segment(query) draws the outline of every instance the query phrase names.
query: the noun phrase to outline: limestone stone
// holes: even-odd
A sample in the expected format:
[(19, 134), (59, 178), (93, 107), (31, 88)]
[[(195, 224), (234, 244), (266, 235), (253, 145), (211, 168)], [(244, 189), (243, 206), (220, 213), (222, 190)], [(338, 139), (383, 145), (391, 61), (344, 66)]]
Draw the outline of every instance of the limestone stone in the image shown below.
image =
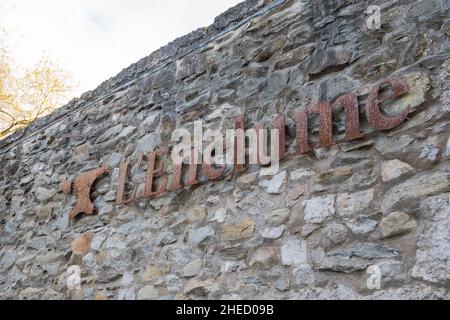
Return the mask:
[(292, 295), (292, 298), (298, 300), (358, 300), (362, 298), (355, 289), (351, 286), (346, 284), (336, 283), (328, 283), (325, 287), (321, 288), (317, 287), (307, 287), (297, 291)]
[(165, 275), (170, 272), (170, 266), (166, 265), (161, 265), (149, 264), (146, 268), (145, 272), (143, 273), (142, 280), (145, 282), (149, 282), (161, 277)]
[(220, 197), (217, 195), (213, 195), (209, 196), (207, 200), (206, 199), (206, 203), (209, 205), (212, 205), (220, 203)]
[(293, 272), (294, 283), (299, 286), (301, 287), (313, 285), (315, 282), (315, 277), (314, 272), (310, 266), (310, 265), (306, 264), (302, 264), (294, 269)]
[(149, 285), (145, 286), (138, 291), (137, 298), (139, 300), (153, 300), (158, 298), (159, 296), (159, 292), (157, 288), (156, 288), (152, 285)]
[[(97, 301), (104, 301), (108, 300), (108, 297), (106, 296), (101, 292), (95, 294), (95, 298), (93, 298)], [(77, 290), (73, 293), (74, 297), (71, 299), (76, 300), (81, 300), (82, 298), (82, 292), (81, 292)]]
[(129, 288), (125, 289), (119, 290), (118, 295), (118, 299), (119, 301), (124, 300), (134, 300), (136, 299), (136, 295), (135, 290), (131, 288)]
[(287, 175), (287, 171), (282, 171), (269, 180), (264, 180), (260, 181), (259, 185), (264, 188), (266, 192), (272, 194), (276, 194), (280, 193), (281, 189), (281, 187), (285, 184)]
[(84, 144), (79, 146), (75, 148), (73, 154), (75, 158), (76, 159), (81, 162), (86, 160), (89, 158), (89, 154), (92, 147), (90, 143), (86, 143)]
[(284, 291), (288, 291), (290, 288), (290, 281), (287, 279), (281, 278), (276, 281), (274, 285), (277, 290), (284, 292)]
[(214, 278), (210, 278), (205, 280), (192, 279), (187, 282), (183, 290), (184, 294), (188, 294), (197, 293), (201, 295), (204, 295), (210, 286), (214, 283)]
[(407, 277), (403, 263), (401, 261), (389, 260), (385, 261), (375, 264), (379, 269), (381, 273), (381, 288), (389, 285), (393, 285), (400, 284), (406, 281)]
[(44, 187), (38, 187), (35, 192), (35, 195), (38, 201), (39, 200), (41, 202), (45, 202), (53, 197), (57, 192), (57, 190), (42, 188)]
[(182, 291), (183, 285), (183, 281), (175, 275), (171, 274), (170, 274), (164, 277), (164, 283), (167, 289), (167, 291), (174, 293), (177, 293)]
[(248, 185), (253, 183), (257, 180), (258, 176), (258, 173), (251, 173), (249, 174), (245, 174), (240, 176), (237, 180), (238, 183), (244, 185)]
[(383, 182), (388, 182), (397, 178), (407, 173), (411, 172), (415, 169), (414, 168), (408, 164), (396, 159), (395, 160), (385, 161), (382, 164), (382, 178)]
[(72, 242), (72, 251), (75, 253), (83, 255), (87, 253), (90, 249), (93, 236), (92, 232), (87, 232)]
[(63, 294), (52, 289), (49, 289), (49, 290), (43, 293), (42, 298), (44, 300), (50, 300), (54, 301), (58, 300), (62, 300), (64, 299), (64, 295)]
[(386, 110), (387, 115), (392, 116), (398, 114), (403, 110), (405, 105), (409, 105), (411, 107), (411, 111), (416, 111), (419, 106), (423, 104), (426, 100), (426, 94), (430, 89), (431, 80), (426, 73), (418, 72), (413, 72), (415, 73), (410, 73), (401, 78), (406, 84), (409, 90), (407, 94), (400, 98), (395, 100)]
[(178, 237), (171, 231), (167, 231), (162, 233), (157, 237), (156, 242), (158, 246), (163, 246), (167, 245), (172, 244), (178, 241)]
[(229, 273), (247, 269), (247, 266), (245, 262), (241, 261), (225, 261), (223, 265), (221, 266), (220, 271), (223, 273)]
[(344, 143), (340, 144), (340, 147), (342, 151), (348, 152), (362, 148), (367, 147), (373, 146), (375, 142), (373, 139), (365, 139), (360, 141), (360, 140)]
[(136, 129), (136, 127), (132, 126), (128, 126), (124, 128), (123, 128), (119, 135), (119, 138), (129, 138)]
[(351, 230), (353, 234), (358, 235), (363, 235), (375, 230), (378, 224), (379, 223), (375, 220), (368, 217), (360, 216), (362, 217), (357, 217), (345, 223), (346, 226)]
[(106, 235), (102, 234), (94, 234), (90, 246), (92, 250), (94, 250), (99, 251), (102, 245), (106, 238)]
[(43, 288), (28, 288), (21, 290), (18, 296), (20, 300), (38, 300), (40, 296), (43, 292)]
[(255, 225), (252, 219), (248, 218), (247, 218), (242, 221), (242, 223), (225, 225), (224, 226), (222, 230), (222, 239), (225, 240), (236, 240), (248, 238), (253, 236), (255, 228)]
[(309, 185), (305, 184), (303, 185), (299, 185), (295, 186), (289, 190), (287, 195), (286, 198), (287, 202), (292, 204), (296, 202), (294, 201), (298, 199), (302, 196), (308, 194), (309, 190)]
[(450, 194), (446, 193), (441, 195), (431, 197), (426, 199), (421, 202), (420, 208), (424, 222), (424, 227), (420, 233), (417, 245), (416, 259), (412, 274), (413, 277), (434, 283), (442, 283), (449, 280), (450, 270), (449, 262), (450, 258), (449, 242), (450, 236), (450, 221), (449, 217), (450, 209)]
[(269, 239), (276, 239), (280, 238), (283, 234), (286, 228), (284, 225), (282, 225), (278, 227), (268, 227), (263, 230), (260, 235), (261, 235), (262, 238)]
[(21, 206), (24, 201), (25, 200), (21, 197), (17, 196), (13, 196), (12, 200), (11, 201), (11, 208), (13, 208), (15, 210), (20, 210)]
[(325, 257), (320, 264), (320, 269), (346, 273), (350, 273), (367, 268), (368, 266), (372, 264), (371, 260), (379, 258), (393, 258), (398, 256), (399, 252), (396, 250), (385, 246), (369, 243), (362, 243), (345, 249), (338, 249), (327, 253)]
[(387, 155), (401, 152), (407, 148), (415, 139), (409, 135), (404, 134), (402, 135), (391, 138), (383, 136), (376, 141), (375, 148), (380, 151), (383, 155)]
[(322, 229), (322, 233), (323, 241), (325, 248), (327, 248), (338, 245), (345, 241), (348, 237), (348, 231), (346, 227), (344, 225), (336, 223), (333, 223), (329, 225)]
[(116, 136), (122, 131), (123, 127), (123, 125), (121, 124), (115, 125), (117, 126), (112, 127), (104, 132), (97, 140), (97, 142), (103, 142), (110, 139), (111, 137)]
[[(328, 101), (332, 100), (341, 95), (352, 90), (351, 88), (357, 87), (357, 82), (351, 77), (341, 73), (336, 74), (331, 76), (332, 77), (327, 78), (320, 82), (319, 93), (319, 98), (324, 101)], [(357, 141), (353, 143), (359, 143)]]
[(51, 218), (53, 211), (53, 203), (49, 203), (45, 205), (37, 208), (37, 216), (40, 221), (47, 221)]
[(8, 250), (4, 252), (0, 261), (0, 268), (4, 270), (5, 270), (13, 266), (16, 260), (16, 255), (13, 250)]
[(56, 243), (54, 239), (50, 237), (46, 236), (41, 236), (32, 239), (26, 244), (28, 248), (31, 248), (37, 250), (41, 250), (44, 248), (54, 248), (56, 247)]
[(282, 264), (287, 266), (300, 265), (307, 262), (307, 244), (305, 241), (297, 240), (287, 240), (281, 248), (281, 256)]
[(383, 198), (382, 207), (383, 212), (387, 213), (402, 203), (409, 201), (414, 200), (443, 191), (450, 186), (450, 180), (446, 174), (439, 172), (434, 172), (434, 173), (418, 175), (388, 190)]
[(54, 251), (49, 251), (36, 257), (36, 261), (39, 265), (44, 266), (59, 261), (63, 261), (64, 259), (63, 253)]
[(273, 211), (267, 212), (264, 216), (266, 223), (272, 226), (279, 226), (288, 220), (291, 213), (289, 209), (285, 208), (283, 209), (278, 209)]
[(314, 176), (314, 170), (308, 169), (300, 169), (290, 172), (289, 176), (289, 180), (292, 181), (304, 181)]
[(155, 133), (151, 133), (147, 135), (146, 135), (139, 140), (138, 140), (137, 144), (135, 148), (134, 154), (146, 154), (149, 152), (154, 150), (159, 144), (159, 138), (157, 134)]
[(183, 268), (183, 277), (194, 277), (198, 275), (201, 271), (202, 266), (202, 262), (200, 259), (196, 259), (188, 264)]
[(311, 257), (313, 261), (317, 264), (320, 264), (323, 260), (325, 256), (325, 252), (323, 248), (321, 247), (319, 247), (311, 251)]
[(305, 60), (314, 50), (314, 45), (308, 44), (300, 47), (288, 52), (284, 55), (279, 58), (275, 65), (275, 70), (285, 69), (286, 68), (291, 67)]
[(154, 200), (150, 201), (150, 205), (156, 210), (161, 210), (161, 209), (170, 205), (173, 199), (173, 195), (170, 195), (166, 196), (157, 198)]
[(119, 166), (121, 161), (122, 161), (123, 155), (119, 153), (114, 153), (112, 154), (107, 156), (103, 161), (104, 164), (109, 166), (110, 168), (114, 168)]
[(253, 255), (250, 260), (250, 266), (254, 266), (262, 270), (266, 270), (270, 269), (275, 266), (279, 263), (279, 253), (276, 247), (265, 246), (258, 249)]
[(381, 220), (380, 225), (381, 234), (385, 238), (403, 234), (411, 231), (415, 229), (417, 225), (416, 221), (414, 219), (404, 212), (393, 212), (386, 217)]
[(114, 205), (111, 203), (105, 203), (104, 205), (99, 208), (99, 213), (98, 211), (99, 216), (104, 216), (111, 215), (114, 211)]
[(307, 223), (303, 225), (301, 234), (303, 237), (307, 237), (308, 236), (321, 227), (320, 224), (313, 224)]
[(111, 190), (107, 192), (104, 196), (104, 198), (103, 196), (105, 202), (112, 202), (116, 200), (116, 192), (113, 190)]
[(224, 223), (227, 215), (227, 211), (226, 208), (222, 207), (216, 210), (212, 219), (211, 220), (211, 221), (215, 221), (219, 223)]
[(418, 151), (419, 157), (429, 162), (434, 162), (437, 160), (440, 153), (440, 150), (438, 146), (434, 144), (423, 144)]
[(236, 203), (240, 202), (244, 197), (245, 195), (240, 188), (235, 188), (232, 192), (232, 194)]
[(188, 218), (192, 221), (198, 221), (203, 220), (206, 218), (207, 214), (207, 209), (203, 207), (196, 207), (191, 210), (190, 209), (187, 213)]
[(350, 50), (346, 47), (342, 46), (334, 46), (336, 47), (331, 47), (323, 51), (320, 51), (315, 54), (312, 59), (308, 69), (309, 74), (313, 75), (318, 74), (322, 72), (326, 69), (334, 66), (338, 66), (346, 64), (350, 60), (351, 54)]
[(349, 256), (355, 256), (367, 259), (380, 258), (391, 258), (396, 257), (401, 253), (397, 250), (383, 245), (372, 243), (360, 243), (348, 248), (339, 252)]
[(339, 182), (340, 180), (348, 178), (353, 172), (352, 168), (350, 167), (340, 167), (334, 169), (321, 172), (317, 173), (315, 177), (315, 181), (318, 183), (328, 183)]
[(335, 212), (335, 195), (325, 195), (327, 196), (315, 197), (311, 199), (303, 201), (302, 203), (304, 206), (304, 219), (305, 223), (315, 224), (317, 223), (321, 223), (334, 216)]
[(395, 288), (388, 288), (380, 290), (376, 290), (373, 294), (363, 297), (368, 300), (433, 300), (437, 300), (448, 299), (448, 294), (447, 290), (443, 289), (437, 289), (427, 285), (423, 284), (410, 284)]
[(374, 189), (370, 189), (368, 190), (352, 193), (345, 193), (338, 195), (337, 200), (337, 210), (339, 215), (345, 218), (354, 218), (357, 214), (362, 212), (369, 207), (370, 203), (373, 199), (374, 195)]
[(216, 236), (216, 234), (213, 228), (209, 226), (205, 226), (192, 231), (189, 235), (189, 240), (194, 243), (197, 244), (202, 244), (202, 243), (214, 240)]

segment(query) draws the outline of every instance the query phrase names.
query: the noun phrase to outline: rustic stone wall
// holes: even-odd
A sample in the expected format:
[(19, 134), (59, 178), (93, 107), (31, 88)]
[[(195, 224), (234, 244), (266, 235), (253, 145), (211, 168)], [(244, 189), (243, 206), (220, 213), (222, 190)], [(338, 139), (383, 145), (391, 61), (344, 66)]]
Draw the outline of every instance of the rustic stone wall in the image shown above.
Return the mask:
[[(0, 299), (200, 299), (392, 299), (449, 299), (450, 280), (450, 8), (447, 0), (386, 0), (380, 1), (338, 0), (264, 1), (248, 0), (218, 17), (212, 26), (194, 32), (153, 53), (94, 90), (12, 136), (0, 142)], [(146, 199), (115, 207), (119, 163), (126, 157), (131, 163), (129, 187), (143, 185), (146, 173), (137, 167), (137, 156), (169, 142), (174, 128), (192, 129), (194, 120), (202, 119), (206, 128), (232, 128), (236, 116), (245, 112), (247, 127), (281, 113), (286, 115), (287, 144), (291, 146), (295, 135), (293, 112), (321, 101), (329, 101), (349, 91), (358, 95), (364, 139), (343, 143), (344, 113), (336, 113), (333, 124), (338, 144), (283, 161), (277, 176), (259, 176), (260, 168), (252, 166), (236, 177), (230, 175), (219, 181), (203, 181), (198, 185), (152, 199)], [(392, 76), (400, 77), (408, 86), (408, 94), (383, 106), (386, 114), (395, 114), (411, 104), (411, 112), (404, 123), (390, 131), (371, 130), (364, 115), (368, 93), (378, 82)], [(93, 184), (92, 198), (99, 214), (69, 220), (69, 214), (77, 198), (61, 192), (60, 182), (106, 164), (113, 170)], [(71, 291), (66, 288), (67, 267), (78, 264), (82, 271), (82, 291)], [(369, 30), (365, 24), (369, 4), (381, 7), (381, 30)], [(381, 289), (368, 289), (367, 280), (374, 267), (381, 272)], [(318, 120), (311, 116), (310, 129), (311, 146), (318, 138)]]

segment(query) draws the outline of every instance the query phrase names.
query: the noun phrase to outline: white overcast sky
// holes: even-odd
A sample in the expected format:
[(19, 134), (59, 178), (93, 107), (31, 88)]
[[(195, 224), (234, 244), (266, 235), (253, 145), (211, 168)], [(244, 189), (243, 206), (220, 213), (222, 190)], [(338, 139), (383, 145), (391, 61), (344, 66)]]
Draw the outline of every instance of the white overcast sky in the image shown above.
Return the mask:
[(115, 75), (123, 69), (171, 41), (196, 29), (211, 24), (216, 16), (242, 1), (240, 0), (69, 0), (0, 0), (0, 26), (8, 32), (9, 44), (17, 64), (24, 67), (32, 65), (44, 55), (50, 58), (69, 71), (78, 85), (72, 96), (77, 96), (86, 91), (94, 89), (103, 81)]

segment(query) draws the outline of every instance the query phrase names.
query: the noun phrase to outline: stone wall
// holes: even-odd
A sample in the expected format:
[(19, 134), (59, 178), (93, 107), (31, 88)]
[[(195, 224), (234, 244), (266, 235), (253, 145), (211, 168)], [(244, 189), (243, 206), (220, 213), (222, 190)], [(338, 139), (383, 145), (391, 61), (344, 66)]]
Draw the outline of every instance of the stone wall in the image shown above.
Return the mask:
[[(450, 8), (447, 0), (385, 0), (381, 1), (337, 0), (260, 1), (248, 0), (218, 17), (212, 26), (198, 30), (167, 45), (46, 118), (0, 142), (0, 299), (9, 299), (337, 299), (449, 299), (450, 278)], [(143, 187), (146, 173), (137, 166), (138, 156), (170, 141), (171, 134), (176, 127), (192, 130), (194, 120), (203, 119), (205, 128), (232, 128), (236, 116), (245, 113), (248, 128), (277, 114), (286, 114), (287, 145), (295, 141), (294, 110), (307, 109), (319, 101), (330, 101), (348, 91), (358, 95), (364, 139), (344, 143), (344, 116), (336, 112), (333, 125), (338, 144), (284, 160), (277, 176), (261, 176), (259, 167), (249, 166), (247, 172), (215, 181), (201, 180), (200, 184), (150, 199), (141, 199), (126, 205), (115, 206), (120, 161), (129, 158), (131, 170), (127, 187)], [(391, 131), (371, 130), (364, 115), (368, 93), (380, 81), (393, 76), (400, 78), (408, 85), (408, 94), (383, 106), (386, 114), (395, 114), (411, 104), (411, 111), (406, 121)], [(111, 166), (111, 173), (95, 181), (91, 194), (97, 214), (68, 219), (77, 197), (61, 192), (61, 182), (103, 165)], [(76, 264), (82, 269), (82, 291), (69, 291), (66, 286), (67, 268)], [(381, 7), (381, 29), (369, 30), (365, 24), (369, 4)], [(312, 147), (318, 136), (318, 117), (310, 117), (310, 134)], [(366, 285), (374, 269), (381, 274), (380, 290)]]

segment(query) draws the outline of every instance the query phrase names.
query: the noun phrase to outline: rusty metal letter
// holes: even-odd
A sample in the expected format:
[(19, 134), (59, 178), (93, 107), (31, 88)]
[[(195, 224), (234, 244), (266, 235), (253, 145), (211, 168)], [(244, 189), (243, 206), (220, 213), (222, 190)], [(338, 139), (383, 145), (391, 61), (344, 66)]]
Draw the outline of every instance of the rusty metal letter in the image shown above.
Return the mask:
[(174, 169), (174, 173), (172, 177), (172, 182), (169, 188), (168, 187), (168, 191), (173, 192), (178, 190), (182, 188), (183, 187), (181, 183), (182, 173), (183, 163), (181, 162), (180, 164), (176, 164)]
[[(227, 167), (226, 163), (219, 168), (215, 169), (213, 165), (214, 164), (211, 164), (203, 163), (202, 168), (203, 172), (208, 179), (212, 180), (216, 180), (220, 178), (224, 173)], [(221, 151), (225, 151), (225, 145), (223, 145), (223, 150)]]
[(233, 174), (235, 175), (246, 170), (245, 165), (245, 115), (243, 114), (235, 119), (235, 127), (234, 148), (234, 165)]
[[(388, 130), (393, 128), (397, 126), (403, 122), (409, 114), (411, 107), (409, 104), (404, 111), (397, 115), (393, 117), (388, 117), (383, 115), (380, 109), (380, 104), (385, 101), (396, 98), (408, 92), (407, 86), (401, 79), (394, 77), (382, 81), (376, 85), (369, 95), (367, 102), (366, 110), (367, 118), (369, 123), (374, 129), (381, 130)], [(385, 96), (380, 98), (379, 94), (380, 88), (385, 85), (391, 85), (393, 89), (393, 94)]]
[(268, 150), (267, 141), (268, 143), (268, 138), (265, 130), (264, 129), (264, 125), (261, 121), (261, 123), (259, 123), (254, 126), (254, 130), (256, 130), (257, 136), (257, 143), (256, 152), (257, 160), (257, 164), (262, 166), (267, 165), (271, 163), (271, 157), (269, 157)]
[[(192, 186), (199, 183), (197, 179), (197, 168), (198, 164), (196, 162), (197, 157), (195, 153), (195, 148), (192, 148), (188, 172), (188, 178), (185, 185), (188, 186)], [(183, 187), (181, 183), (182, 178), (183, 162), (185, 161), (181, 161), (181, 163), (175, 165), (175, 171), (172, 179), (172, 183), (169, 189), (167, 190), (172, 192), (180, 189)]]
[[(143, 197), (147, 197), (150, 198), (160, 194), (166, 191), (166, 187), (168, 179), (165, 175), (162, 182), (156, 191), (153, 191), (153, 182), (154, 178), (163, 176), (164, 171), (164, 167), (163, 163), (159, 168), (155, 168), (157, 154), (162, 155), (168, 155), (168, 149), (169, 148), (165, 147), (160, 149), (158, 153), (154, 151), (149, 153), (146, 157), (147, 157), (147, 171), (146, 176), (145, 187)], [(138, 162), (138, 166), (140, 166), (143, 160), (144, 156), (141, 156)]]
[[(279, 149), (278, 160), (282, 160), (286, 157), (285, 138), (285, 119), (284, 115), (279, 115), (277, 118), (272, 121), (271, 126), (272, 124), (272, 129), (277, 129), (278, 131), (278, 136), (276, 137), (271, 137), (272, 144), (273, 142), (274, 144), (274, 138), (276, 139), (276, 143), (278, 143)], [(273, 159), (274, 155), (272, 155)]]
[(331, 107), (329, 103), (325, 102), (320, 102), (314, 107), (314, 112), (319, 113), (319, 143), (316, 147), (317, 149), (329, 147), (337, 142), (332, 138), (332, 116)]
[[(90, 198), (91, 190), (93, 183), (101, 176), (111, 169), (107, 166), (103, 166), (100, 168), (96, 169), (86, 172), (75, 178), (73, 186), (73, 190), (77, 198), (76, 207), (70, 212), (69, 217), (71, 219), (75, 219), (79, 214), (84, 213), (91, 216), (94, 212), (94, 206)], [(72, 190), (65, 185), (64, 192), (68, 193)]]
[(128, 173), (128, 169), (130, 162), (131, 161), (127, 160), (121, 162), (119, 172), (119, 179), (118, 188), (117, 192), (116, 205), (122, 205), (127, 204), (133, 201), (134, 201), (137, 188), (135, 188), (131, 195), (129, 199), (124, 199), (126, 181)]
[(345, 140), (348, 141), (359, 139), (364, 137), (364, 134), (360, 132), (359, 115), (359, 108), (357, 96), (351, 93), (347, 93), (337, 98), (332, 104), (332, 108), (338, 108), (343, 105), (345, 112)]
[(298, 155), (302, 154), (307, 153), (311, 150), (310, 149), (308, 142), (308, 115), (307, 111), (303, 110), (298, 110), (300, 111), (295, 112), (294, 116), (296, 124), (296, 154)]
[(191, 186), (195, 185), (199, 183), (197, 179), (197, 174), (198, 164), (196, 161), (197, 157), (198, 159), (198, 154), (196, 154), (197, 151), (194, 147), (191, 151), (191, 155), (190, 160), (191, 162), (189, 166), (188, 173), (188, 178), (186, 184), (186, 186)]

